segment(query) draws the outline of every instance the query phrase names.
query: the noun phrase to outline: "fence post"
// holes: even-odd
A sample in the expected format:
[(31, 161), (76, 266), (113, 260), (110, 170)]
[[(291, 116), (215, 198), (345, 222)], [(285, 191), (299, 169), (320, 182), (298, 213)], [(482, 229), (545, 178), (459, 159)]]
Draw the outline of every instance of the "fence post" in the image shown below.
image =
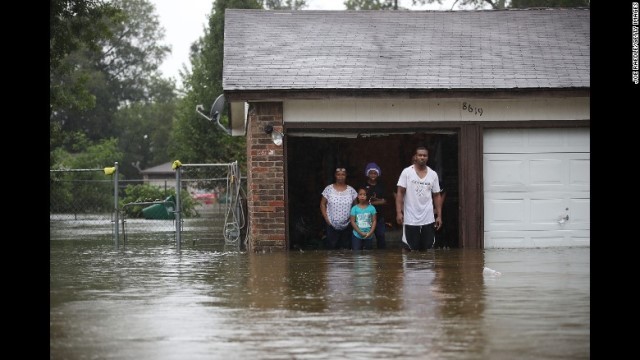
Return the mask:
[(177, 251), (180, 251), (181, 245), (181, 200), (180, 196), (181, 182), (181, 173), (180, 162), (175, 160), (172, 167), (176, 170), (176, 202), (174, 211), (175, 211), (176, 240)]
[(118, 173), (118, 162), (113, 163), (115, 167), (114, 180), (114, 209), (115, 215), (114, 220), (115, 218), (114, 227), (114, 235), (115, 249), (117, 250), (119, 246), (119, 222), (118, 199), (118, 185), (119, 187), (118, 181), (119, 177)]

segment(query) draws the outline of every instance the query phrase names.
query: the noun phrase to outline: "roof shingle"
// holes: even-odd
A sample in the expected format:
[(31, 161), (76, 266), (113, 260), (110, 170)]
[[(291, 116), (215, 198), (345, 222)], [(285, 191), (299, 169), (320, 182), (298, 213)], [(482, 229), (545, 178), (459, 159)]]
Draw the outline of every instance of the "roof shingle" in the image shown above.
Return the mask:
[(535, 88), (588, 88), (590, 84), (590, 9), (560, 9), (456, 11), (280, 11), (227, 9), (225, 15), (223, 86), (224, 91), (252, 90), (419, 89), (492, 89)]

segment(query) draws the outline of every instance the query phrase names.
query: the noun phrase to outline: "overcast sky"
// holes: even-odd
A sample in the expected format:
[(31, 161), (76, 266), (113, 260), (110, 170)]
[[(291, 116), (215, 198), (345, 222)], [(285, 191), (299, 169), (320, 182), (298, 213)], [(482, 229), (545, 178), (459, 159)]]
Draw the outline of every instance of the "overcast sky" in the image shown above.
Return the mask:
[[(204, 34), (204, 29), (207, 23), (208, 16), (213, 6), (213, 0), (149, 0), (154, 5), (162, 27), (165, 29), (165, 43), (171, 46), (173, 52), (166, 57), (160, 69), (165, 77), (173, 77), (180, 88), (181, 85), (179, 71), (184, 63), (190, 69), (189, 54), (190, 45)], [(304, 10), (345, 10), (342, 0), (307, 0), (308, 7)], [(412, 9), (419, 10), (449, 10), (451, 6), (435, 4)], [(411, 0), (398, 0), (398, 6), (410, 7)], [(450, 4), (452, 0), (444, 0), (443, 4)]]

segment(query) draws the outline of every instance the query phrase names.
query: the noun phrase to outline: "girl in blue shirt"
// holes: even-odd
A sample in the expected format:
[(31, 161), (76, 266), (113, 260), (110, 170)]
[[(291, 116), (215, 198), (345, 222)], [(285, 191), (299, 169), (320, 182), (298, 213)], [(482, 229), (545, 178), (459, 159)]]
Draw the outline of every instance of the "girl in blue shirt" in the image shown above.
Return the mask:
[(368, 249), (366, 250), (373, 249), (373, 237), (377, 222), (377, 216), (375, 207), (370, 204), (370, 199), (367, 193), (367, 189), (363, 187), (358, 188), (357, 204), (352, 207), (350, 213), (350, 222), (353, 228), (352, 241), (352, 249), (355, 250)]

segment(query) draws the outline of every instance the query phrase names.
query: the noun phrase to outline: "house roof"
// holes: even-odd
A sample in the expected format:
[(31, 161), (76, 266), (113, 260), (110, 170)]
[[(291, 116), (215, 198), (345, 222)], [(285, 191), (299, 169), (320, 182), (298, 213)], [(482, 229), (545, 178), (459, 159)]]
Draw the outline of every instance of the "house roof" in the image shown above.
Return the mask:
[(518, 89), (561, 89), (590, 87), (590, 9), (547, 9), (458, 11), (280, 11), (227, 9), (225, 15), (223, 91), (301, 90), (398, 89), (437, 90)]
[(144, 175), (145, 174), (149, 175), (152, 174), (175, 174), (175, 170), (172, 169), (172, 162), (169, 162), (145, 169), (140, 171), (140, 173)]

